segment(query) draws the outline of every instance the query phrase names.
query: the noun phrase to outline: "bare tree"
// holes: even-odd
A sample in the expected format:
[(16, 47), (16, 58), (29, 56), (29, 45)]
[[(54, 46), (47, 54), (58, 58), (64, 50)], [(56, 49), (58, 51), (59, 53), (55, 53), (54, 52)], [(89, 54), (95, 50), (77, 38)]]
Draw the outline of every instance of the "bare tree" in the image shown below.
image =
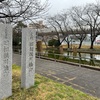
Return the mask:
[(72, 7), (72, 9), (70, 11), (70, 16), (73, 23), (73, 30), (71, 27), (71, 32), (72, 32), (74, 36), (75, 34), (75, 36), (80, 42), (78, 49), (80, 49), (84, 40), (86, 37), (88, 32), (87, 29), (87, 23), (85, 23), (78, 15), (80, 14), (81, 17), (83, 12), (83, 9), (80, 8), (82, 7)]
[[(54, 17), (50, 17), (47, 19), (48, 23), (52, 26), (50, 27), (54, 27), (53, 28), (57, 34), (57, 38), (60, 43), (61, 44), (60, 40), (61, 42), (60, 38), (60, 35), (58, 27), (55, 21), (56, 21), (56, 16), (52, 16)], [(53, 32), (53, 31), (52, 30), (52, 32)]]
[(44, 4), (42, 4), (40, 0), (1, 0), (0, 3), (0, 19), (1, 21), (12, 22), (21, 21), (32, 20), (36, 18), (45, 13), (47, 9), (46, 8), (48, 7), (48, 3), (47, 0), (46, 0)]
[[(55, 29), (55, 31), (57, 34), (58, 39), (60, 43), (60, 46), (65, 40), (67, 42), (68, 46), (69, 49), (70, 47), (69, 42), (69, 38), (67, 32), (68, 34), (67, 24), (68, 24), (66, 20), (67, 20), (67, 17), (65, 13), (63, 14), (58, 14), (54, 16), (49, 18), (48, 21), (53, 28)], [(62, 39), (61, 40), (61, 38), (62, 38)]]
[[(66, 41), (69, 49), (70, 48), (70, 42), (71, 42), (70, 36), (69, 36), (69, 34), (71, 30), (70, 29), (71, 29), (70, 22), (71, 22), (70, 16), (70, 17), (68, 12), (64, 12), (59, 15), (59, 19), (61, 22), (62, 23), (62, 28), (60, 28), (63, 35), (63, 40), (62, 40), (62, 43), (63, 41)], [(62, 28), (64, 28), (62, 29)], [(59, 26), (60, 26), (60, 25)]]
[[(100, 33), (100, 5), (98, 4), (87, 4), (86, 6), (82, 8), (77, 8), (79, 7), (74, 8), (74, 10), (77, 15), (78, 19), (82, 19), (80, 20), (84, 22), (86, 26), (84, 27), (87, 27), (91, 36), (91, 42), (90, 49), (93, 49), (94, 42), (96, 38)], [(81, 11), (79, 10), (82, 9)]]
[(91, 37), (91, 44), (90, 49), (93, 49), (94, 42), (96, 38), (100, 33), (100, 5), (99, 4), (95, 5), (97, 4), (89, 4), (88, 6), (87, 4), (86, 13), (85, 11), (86, 17), (87, 18), (83, 21), (87, 21), (87, 25), (89, 26)]

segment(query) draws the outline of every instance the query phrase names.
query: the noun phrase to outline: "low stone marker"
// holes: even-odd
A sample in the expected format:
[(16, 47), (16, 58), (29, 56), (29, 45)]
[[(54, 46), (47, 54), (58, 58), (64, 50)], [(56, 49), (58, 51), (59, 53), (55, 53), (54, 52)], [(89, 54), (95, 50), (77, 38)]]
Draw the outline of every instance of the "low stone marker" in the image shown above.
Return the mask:
[(42, 41), (37, 41), (37, 51), (41, 53), (43, 48), (42, 47)]
[(73, 49), (73, 57), (76, 57), (77, 55), (77, 47), (74, 46)]
[(2, 99), (8, 97), (12, 95), (12, 27), (10, 25), (6, 24), (0, 24), (0, 99)]
[(59, 45), (59, 53), (62, 54), (64, 53), (62, 44), (60, 47)]
[(22, 67), (21, 72), (22, 70), (21, 75), (21, 86), (22, 88), (26, 88), (26, 89), (34, 85), (34, 81), (35, 71), (35, 52), (36, 38), (36, 31), (33, 29), (24, 28), (22, 31), (22, 49), (21, 64), (21, 69)]

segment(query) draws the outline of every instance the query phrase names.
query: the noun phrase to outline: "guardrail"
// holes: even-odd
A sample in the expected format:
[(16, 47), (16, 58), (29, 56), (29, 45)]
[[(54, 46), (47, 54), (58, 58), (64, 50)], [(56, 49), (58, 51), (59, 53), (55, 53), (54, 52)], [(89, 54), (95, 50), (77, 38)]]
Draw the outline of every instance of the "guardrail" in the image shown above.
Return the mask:
[(44, 57), (49, 58), (55, 61), (59, 61), (57, 60), (69, 62), (76, 63), (80, 66), (83, 65), (90, 65), (94, 67), (99, 67), (100, 69), (100, 60), (98, 60), (94, 58), (88, 58), (84, 57), (72, 56), (60, 54), (50, 53), (47, 52), (45, 53), (36, 52), (36, 56), (39, 58), (43, 57), (42, 58)]

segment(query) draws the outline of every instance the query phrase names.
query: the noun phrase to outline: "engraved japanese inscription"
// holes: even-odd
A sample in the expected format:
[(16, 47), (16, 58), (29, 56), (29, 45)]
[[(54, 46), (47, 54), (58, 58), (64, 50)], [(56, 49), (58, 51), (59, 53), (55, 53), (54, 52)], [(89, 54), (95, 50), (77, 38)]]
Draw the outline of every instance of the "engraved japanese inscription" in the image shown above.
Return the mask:
[(30, 29), (26, 28), (28, 29), (23, 29), (22, 38), (22, 56), (21, 65), (22, 69), (21, 82), (21, 87), (25, 88), (29, 88), (30, 86), (34, 85), (34, 81), (35, 69), (35, 44), (36, 40), (35, 42), (36, 35), (35, 37), (36, 33), (36, 31), (32, 29)]
[(12, 95), (12, 27), (8, 24), (0, 24), (0, 99), (2, 99), (8, 97)]

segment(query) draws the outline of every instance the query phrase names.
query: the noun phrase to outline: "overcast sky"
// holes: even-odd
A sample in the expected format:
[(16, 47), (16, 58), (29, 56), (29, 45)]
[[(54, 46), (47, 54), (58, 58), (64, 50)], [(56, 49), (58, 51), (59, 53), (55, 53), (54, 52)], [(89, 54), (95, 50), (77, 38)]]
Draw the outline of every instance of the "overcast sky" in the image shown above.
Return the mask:
[[(87, 3), (97, 3), (95, 2), (99, 0), (49, 0), (50, 5), (51, 7), (49, 11), (49, 14), (55, 14), (65, 9), (68, 9), (72, 7), (72, 6), (76, 6), (85, 5)], [(44, 1), (46, 0), (42, 0), (40, 1)]]

